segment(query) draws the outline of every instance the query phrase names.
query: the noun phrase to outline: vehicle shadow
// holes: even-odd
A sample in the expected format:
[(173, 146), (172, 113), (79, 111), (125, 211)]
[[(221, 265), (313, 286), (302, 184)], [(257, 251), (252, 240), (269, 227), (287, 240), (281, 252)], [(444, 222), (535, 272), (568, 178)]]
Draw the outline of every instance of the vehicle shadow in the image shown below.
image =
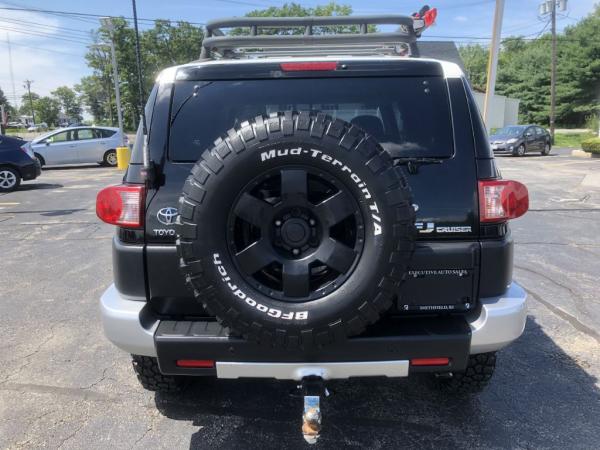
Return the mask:
[(49, 217), (63, 216), (73, 214), (77, 212), (83, 211), (87, 210), (84, 208), (78, 208), (74, 209), (64, 209), (42, 210), (34, 210), (12, 211), (5, 213), (12, 215), (18, 214), (38, 214), (42, 216)]
[[(595, 378), (588, 374), (547, 336), (533, 318), (529, 318), (522, 338), (499, 354), (499, 365), (490, 386), (479, 396), (457, 396), (440, 389), (433, 377), (425, 376), (402, 379), (368, 379), (339, 381), (328, 383), (334, 394), (322, 402), (324, 429), (319, 443), (319, 447), (396, 448), (563, 448), (570, 444), (578, 448), (593, 448), (597, 445), (598, 419), (600, 415), (600, 395)], [(182, 393), (175, 396), (155, 395), (155, 403), (160, 412), (170, 419), (189, 421), (199, 428), (190, 438), (190, 449), (211, 447), (240, 448), (306, 448), (300, 432), (302, 399), (289, 394), (295, 383), (265, 380), (230, 380), (198, 379)]]
[(21, 184), (17, 190), (18, 191), (25, 191), (38, 190), (51, 189), (62, 188), (63, 186), (62, 184), (52, 183), (32, 183), (30, 184)]
[(540, 158), (545, 157), (543, 158), (550, 157), (556, 157), (561, 156), (557, 153), (552, 153), (545, 155), (543, 155), (539, 153), (527, 153), (521, 156), (516, 156), (509, 154), (495, 154), (494, 157), (497, 158), (512, 158), (516, 159), (523, 158), (536, 158), (536, 157)]
[(43, 166), (42, 173), (45, 171), (60, 171), (64, 170), (87, 169), (105, 169), (109, 167), (97, 164), (79, 164), (77, 165), (54, 166)]

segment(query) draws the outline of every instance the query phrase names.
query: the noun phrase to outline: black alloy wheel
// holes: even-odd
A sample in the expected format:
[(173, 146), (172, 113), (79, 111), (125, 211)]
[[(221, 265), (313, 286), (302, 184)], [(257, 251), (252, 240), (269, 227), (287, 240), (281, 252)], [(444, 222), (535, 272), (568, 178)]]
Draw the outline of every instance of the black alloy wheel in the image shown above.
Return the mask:
[(364, 222), (358, 203), (345, 186), (331, 174), (305, 167), (288, 167), (270, 171), (254, 180), (245, 187), (234, 204), (229, 218), (228, 239), (233, 258), (244, 279), (262, 293), (276, 299), (291, 302), (309, 301), (324, 296), (343, 284), (352, 272), (363, 250), (364, 238)]

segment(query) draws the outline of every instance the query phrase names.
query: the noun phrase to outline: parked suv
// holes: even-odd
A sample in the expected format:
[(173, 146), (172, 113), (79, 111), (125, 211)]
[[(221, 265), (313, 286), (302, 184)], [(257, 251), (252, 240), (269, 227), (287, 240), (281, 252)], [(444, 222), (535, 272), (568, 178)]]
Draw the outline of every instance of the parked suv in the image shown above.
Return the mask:
[[(382, 49), (373, 34), (341, 35), (335, 43), (340, 56), (281, 56), (283, 45), (320, 43), (318, 36), (225, 36), (214, 31), (220, 27), (345, 25), (344, 20), (368, 23), (367, 18), (232, 19), (208, 25), (204, 59), (162, 71), (146, 105), (147, 135), (141, 124), (123, 185), (109, 187), (98, 193), (98, 217), (118, 227), (113, 243), (114, 282), (100, 298), (105, 333), (114, 344), (133, 355), (133, 367), (143, 387), (153, 390), (175, 390), (190, 376), (229, 378), (257, 377), (300, 380), (305, 388), (305, 435), (313, 435), (322, 380), (366, 376), (404, 377), (419, 372), (434, 372), (448, 388), (463, 391), (481, 390), (493, 374), (497, 351), (522, 335), (526, 317), (526, 292), (512, 280), (513, 242), (508, 221), (525, 213), (528, 206), (527, 190), (521, 183), (501, 179), (469, 85), (457, 64), (414, 57), (419, 48), (399, 31), (399, 40), (407, 42), (412, 57), (399, 56), (397, 46)], [(364, 37), (375, 48), (369, 56), (349, 54), (341, 45)], [(416, 35), (419, 17), (369, 18), (371, 22), (395, 20)], [(268, 47), (272, 41), (279, 48), (246, 58), (240, 48)]]

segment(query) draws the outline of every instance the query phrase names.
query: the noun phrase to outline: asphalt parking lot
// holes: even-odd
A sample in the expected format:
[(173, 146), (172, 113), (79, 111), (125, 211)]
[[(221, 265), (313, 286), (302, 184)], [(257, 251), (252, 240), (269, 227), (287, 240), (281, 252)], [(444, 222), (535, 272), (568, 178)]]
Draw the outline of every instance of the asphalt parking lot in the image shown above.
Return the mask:
[[(37, 181), (24, 183), (18, 192), (0, 195), (0, 420), (0, 448), (305, 448), (300, 431), (300, 399), (290, 395), (290, 382), (199, 380), (178, 396), (156, 396), (141, 389), (130, 367), (129, 358), (103, 338), (97, 305), (100, 294), (111, 282), (111, 226), (99, 223), (95, 215), (95, 193), (104, 185), (118, 182), (122, 174), (114, 169), (94, 166), (45, 170)], [(547, 157), (497, 158), (504, 176), (527, 183), (530, 190), (531, 211), (513, 223), (515, 242), (515, 278), (527, 289), (530, 299), (530, 314), (523, 338), (500, 353), (498, 370), (489, 388), (478, 397), (455, 397), (438, 391), (429, 379), (357, 380), (332, 383), (333, 396), (323, 404), (325, 429), (318, 448), (556, 448), (587, 449), (600, 447), (600, 159), (573, 159), (566, 150)]]

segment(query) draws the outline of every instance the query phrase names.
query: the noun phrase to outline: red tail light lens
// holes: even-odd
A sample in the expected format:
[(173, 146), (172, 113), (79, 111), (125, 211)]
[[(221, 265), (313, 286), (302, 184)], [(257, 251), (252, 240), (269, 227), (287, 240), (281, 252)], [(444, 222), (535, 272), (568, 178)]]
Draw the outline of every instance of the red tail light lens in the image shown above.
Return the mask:
[(450, 360), (446, 357), (434, 357), (432, 358), (415, 358), (410, 360), (410, 364), (413, 366), (444, 366), (449, 365)]
[(215, 364), (214, 360), (177, 360), (175, 364), (179, 367), (194, 368), (214, 368)]
[(518, 218), (527, 212), (529, 205), (528, 191), (525, 185), (516, 181), (506, 180), (484, 180), (479, 182), (479, 192), (480, 222), (498, 222)]
[(290, 72), (293, 71), (327, 71), (336, 70), (338, 62), (324, 61), (326, 62), (304, 62), (282, 63), (280, 65), (282, 71)]
[(99, 218), (105, 222), (111, 224), (129, 228), (141, 228), (143, 225), (143, 219), (145, 188), (143, 185), (118, 185), (105, 188), (98, 193), (96, 201), (96, 213)]

